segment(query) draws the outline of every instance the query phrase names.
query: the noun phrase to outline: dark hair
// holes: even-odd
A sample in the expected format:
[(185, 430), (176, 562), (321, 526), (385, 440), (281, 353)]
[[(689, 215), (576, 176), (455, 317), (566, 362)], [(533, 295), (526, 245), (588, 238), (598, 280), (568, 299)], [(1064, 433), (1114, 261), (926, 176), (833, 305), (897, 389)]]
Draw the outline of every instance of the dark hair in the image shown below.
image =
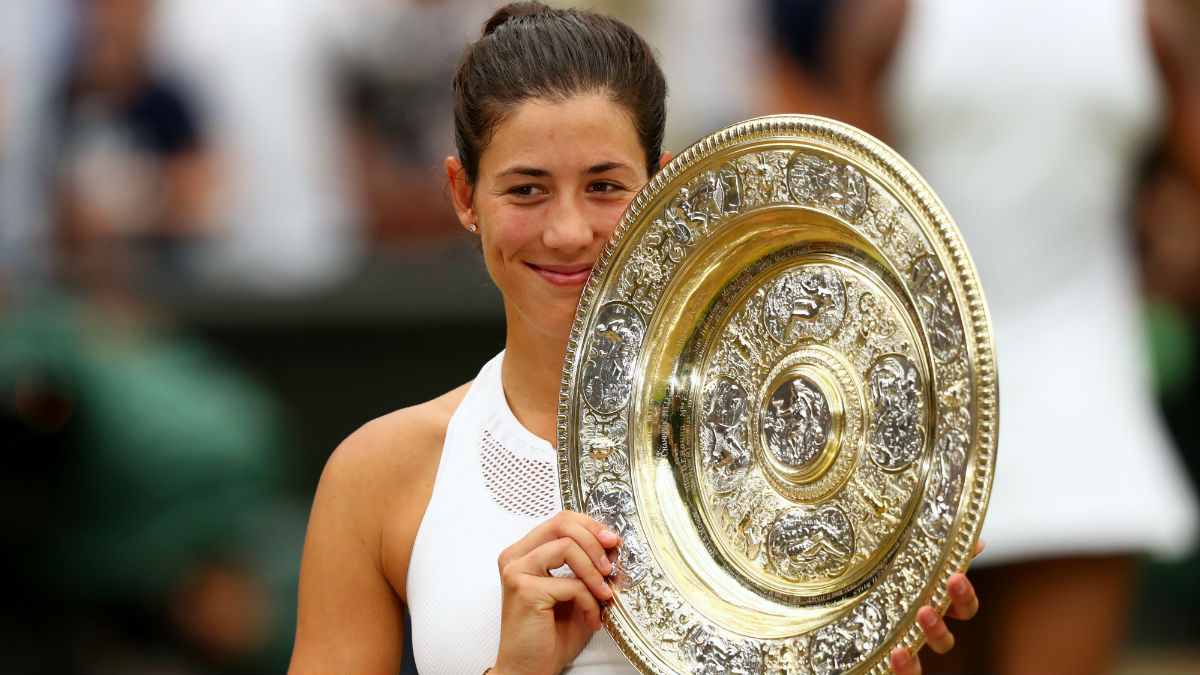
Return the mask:
[(517, 2), (501, 7), (485, 24), (481, 38), (466, 48), (460, 60), (453, 82), (456, 147), (470, 183), (476, 181), (480, 157), (498, 126), (521, 103), (535, 98), (558, 102), (580, 95), (599, 94), (628, 109), (646, 157), (649, 175), (657, 171), (665, 123), (666, 81), (650, 47), (632, 28), (618, 20), (585, 11), (570, 9), (553, 9), (538, 2)]

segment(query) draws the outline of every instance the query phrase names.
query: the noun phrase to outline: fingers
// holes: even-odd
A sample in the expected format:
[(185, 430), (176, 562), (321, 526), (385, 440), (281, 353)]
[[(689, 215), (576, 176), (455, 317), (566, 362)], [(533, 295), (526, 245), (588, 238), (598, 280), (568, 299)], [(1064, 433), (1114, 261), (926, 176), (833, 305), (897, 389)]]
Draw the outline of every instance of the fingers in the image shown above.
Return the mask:
[(897, 675), (922, 675), (921, 665), (918, 657), (907, 649), (901, 647), (893, 650), (890, 655), (890, 659), (893, 672)]
[(506, 584), (506, 590), (518, 601), (518, 605), (525, 605), (536, 612), (554, 610), (565, 603), (571, 603), (582, 615), (587, 625), (593, 630), (598, 630), (600, 626), (600, 605), (590, 590), (580, 579), (527, 575), (514, 575)]
[(530, 533), (501, 553), (498, 559), (502, 581), (510, 590), (520, 576), (549, 577), (550, 571), (566, 565), (594, 597), (600, 600), (609, 600), (613, 594), (604, 577), (613, 572), (613, 564), (605, 547), (619, 544), (619, 538), (598, 522), (583, 514), (563, 511), (533, 529)]
[(976, 547), (974, 553), (974, 557), (977, 557), (985, 550), (986, 546), (984, 540), (981, 538), (977, 540)]
[(598, 565), (574, 539), (563, 537), (538, 548), (514, 564), (521, 568), (516, 571), (539, 576), (547, 575), (549, 570), (558, 568), (566, 564), (597, 598), (604, 600), (610, 599), (612, 594), (603, 576), (611, 572), (612, 566), (606, 557), (602, 557), (602, 564)]
[(937, 611), (931, 607), (925, 606), (918, 610), (917, 619), (925, 635), (927, 645), (936, 653), (943, 654), (949, 651), (954, 645), (954, 637)]
[[(975, 616), (979, 608), (979, 602), (972, 584), (961, 571), (950, 576), (947, 585), (949, 604), (945, 615), (953, 618), (966, 620)], [(921, 626), (927, 644), (935, 653), (944, 654), (954, 647), (955, 639), (937, 610), (929, 606), (924, 606), (917, 611), (917, 622)], [(903, 648), (896, 648), (890, 655), (893, 671), (899, 675), (920, 675), (921, 667), (916, 655)], [(983, 540), (978, 540), (975, 551), (977, 557), (985, 548)]]
[(574, 603), (575, 608), (583, 613), (586, 624), (593, 630), (599, 630), (601, 626), (600, 619), (600, 606), (590, 589), (578, 579), (574, 579), (550, 577), (539, 577), (533, 582), (539, 589), (544, 591), (554, 603)]
[(566, 537), (575, 541), (594, 562), (595, 566), (600, 569), (607, 569), (606, 564), (608, 560), (605, 549), (619, 545), (620, 539), (599, 522), (583, 514), (567, 511), (561, 511), (550, 519), (536, 527), (527, 535), (503, 551), (498, 558), (498, 566), (502, 570), (513, 561), (527, 555), (542, 545)]
[(949, 578), (947, 588), (950, 600), (950, 605), (947, 611), (947, 615), (953, 618), (965, 620), (974, 617), (979, 608), (979, 602), (973, 586), (964, 574), (956, 573)]

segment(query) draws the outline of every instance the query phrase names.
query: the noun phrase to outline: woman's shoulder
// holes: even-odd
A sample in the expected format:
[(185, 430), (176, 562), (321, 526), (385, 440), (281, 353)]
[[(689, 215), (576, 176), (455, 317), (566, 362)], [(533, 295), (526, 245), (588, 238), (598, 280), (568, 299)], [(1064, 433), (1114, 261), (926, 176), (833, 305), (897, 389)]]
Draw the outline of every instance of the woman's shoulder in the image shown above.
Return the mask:
[(331, 455), (323, 471), (314, 501), (305, 556), (317, 558), (321, 551), (360, 546), (374, 569), (381, 570), (396, 593), (403, 599), (407, 566), (412, 544), (432, 492), (448, 423), (472, 383), (467, 383), (433, 400), (393, 412), (366, 423), (344, 440)]
[(365, 423), (345, 439), (329, 458), (322, 480), (347, 474), (348, 482), (357, 491), (381, 482), (394, 487), (397, 483), (408, 484), (428, 472), (435, 473), (449, 422), (471, 385), (470, 382), (429, 401), (394, 411)]

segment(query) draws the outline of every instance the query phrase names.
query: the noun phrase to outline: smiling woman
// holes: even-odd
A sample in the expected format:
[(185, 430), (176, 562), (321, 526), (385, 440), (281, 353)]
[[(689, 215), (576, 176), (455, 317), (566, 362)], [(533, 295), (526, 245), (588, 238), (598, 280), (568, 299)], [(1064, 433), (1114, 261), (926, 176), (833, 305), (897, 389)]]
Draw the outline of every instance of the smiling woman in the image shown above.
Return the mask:
[[(649, 178), (630, 112), (602, 95), (589, 95), (557, 102), (539, 99), (521, 103), (493, 133), (491, 141), (479, 162), (479, 178), (473, 183), (463, 179), (464, 169), (459, 158), (447, 158), (446, 167), (458, 216), (465, 225), (477, 227), (489, 273), (504, 295), (508, 325), (508, 363), (524, 356), (513, 351), (529, 344), (538, 355), (550, 350), (563, 353), (580, 292), (595, 260), (629, 202)], [(521, 422), (549, 423), (551, 433), (554, 420), (526, 420), (518, 413)]]
[[(574, 10), (552, 10), (535, 2), (502, 7), (486, 24), (482, 37), (465, 51), (454, 81), (457, 155), (444, 163), (457, 215), (467, 231), (478, 233), (488, 271), (503, 294), (507, 324), (506, 350), (484, 366), (475, 380), (434, 400), (371, 421), (348, 438), (329, 459), (315, 497), (302, 561), (297, 632), (291, 667), (292, 672), (397, 672), (401, 660), (404, 606), (412, 616), (414, 658), (422, 673), (493, 673), (632, 672), (632, 667), (600, 623), (600, 604), (613, 596), (607, 581), (620, 538), (586, 515), (562, 510), (555, 472), (557, 397), (568, 336), (580, 294), (598, 256), (631, 200), (671, 155), (661, 151), (666, 87), (649, 46), (626, 25), (606, 17)], [(964, 619), (975, 612), (974, 593), (959, 574), (951, 579), (952, 612)], [(937, 612), (925, 607), (926, 635), (935, 648), (948, 649), (953, 640)], [(916, 672), (920, 666), (906, 654), (896, 654), (897, 671)]]

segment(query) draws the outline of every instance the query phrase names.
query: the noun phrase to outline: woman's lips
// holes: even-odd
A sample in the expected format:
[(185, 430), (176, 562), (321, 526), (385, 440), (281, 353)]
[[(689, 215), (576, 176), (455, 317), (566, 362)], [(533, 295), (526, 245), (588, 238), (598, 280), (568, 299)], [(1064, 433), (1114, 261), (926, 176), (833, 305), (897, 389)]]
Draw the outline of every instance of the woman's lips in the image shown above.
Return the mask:
[(583, 285), (587, 280), (592, 268), (592, 264), (580, 265), (537, 265), (530, 263), (525, 263), (549, 283), (559, 286), (576, 286)]

